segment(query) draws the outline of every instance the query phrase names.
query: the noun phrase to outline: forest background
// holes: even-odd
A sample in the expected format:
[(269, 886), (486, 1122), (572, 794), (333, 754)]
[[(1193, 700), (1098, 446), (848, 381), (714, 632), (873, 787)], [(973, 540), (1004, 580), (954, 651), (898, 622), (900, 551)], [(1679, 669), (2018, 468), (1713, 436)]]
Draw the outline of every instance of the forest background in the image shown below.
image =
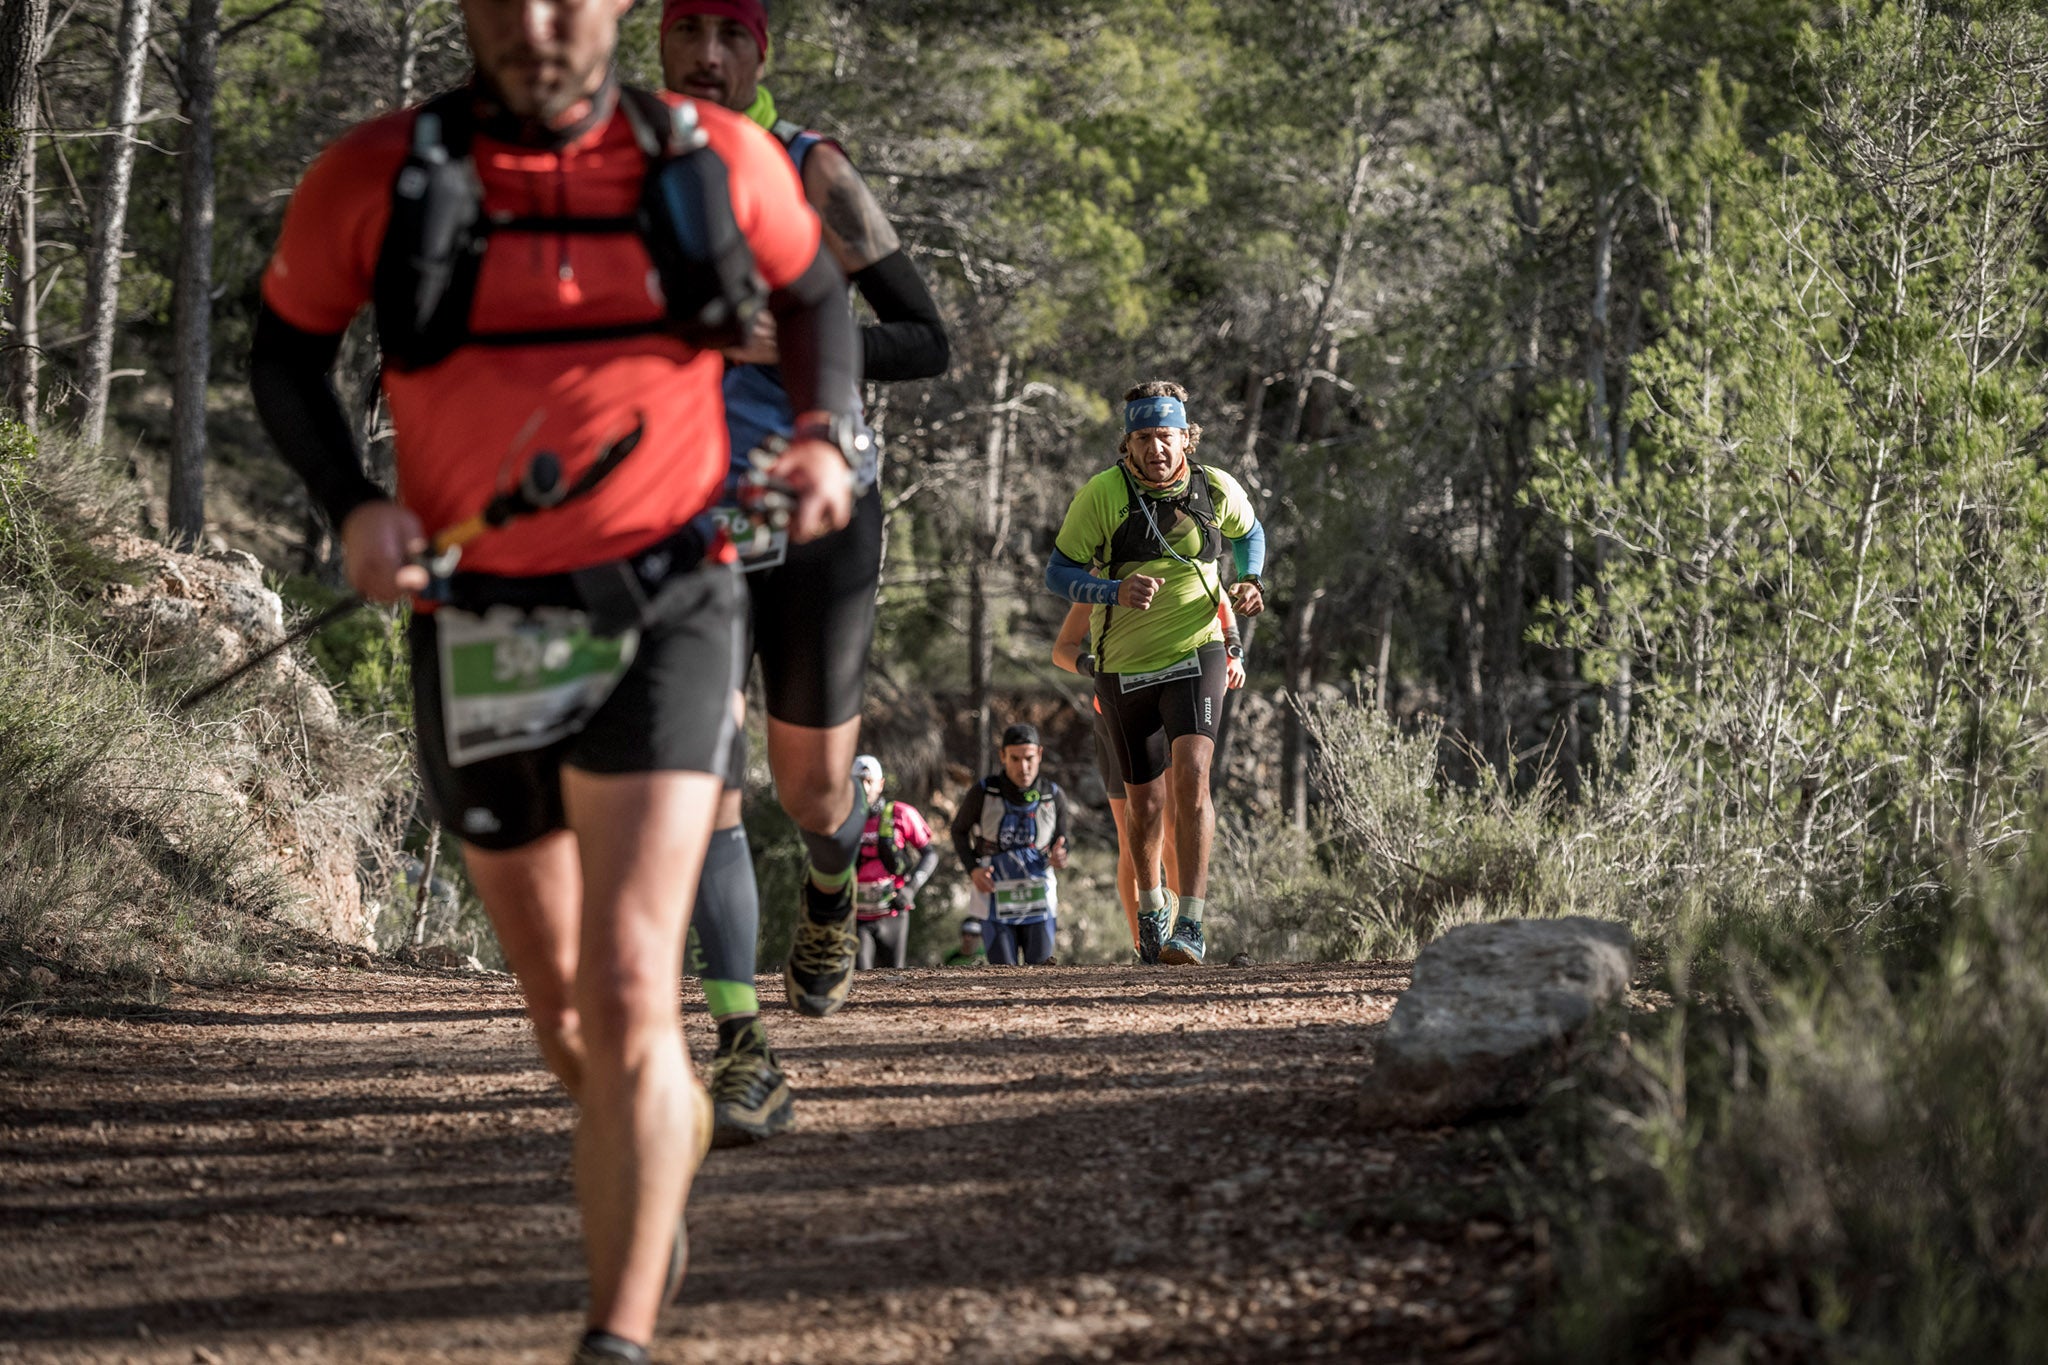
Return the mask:
[[(1449, 922), (1504, 913), (1608, 913), (1636, 925), (1668, 1007), (1632, 1025), (1586, 1092), (1557, 1101), (1570, 1176), (1531, 1182), (1560, 1228), (1554, 1341), (1572, 1357), (1709, 1346), (1880, 1359), (2017, 1359), (2048, 1352), (2048, 1131), (2028, 1100), (2048, 1091), (2048, 944), (2036, 823), (2048, 585), (2048, 487), (2042, 476), (2048, 23), (2033, 4), (1774, 0), (1454, 0), (1270, 4), (776, 2), (769, 83), (785, 113), (843, 141), (895, 219), (948, 317), (955, 363), (941, 380), (874, 391), (890, 520), (870, 719), (906, 793), (940, 792), (987, 759), (991, 728), (1020, 713), (1066, 725), (1080, 774), (1079, 691), (1045, 662), (1063, 607), (1038, 585), (1053, 528), (1079, 481), (1112, 458), (1115, 396), (1140, 377), (1184, 382), (1210, 458), (1246, 483), (1269, 528), (1268, 601), (1223, 775), (1219, 914), (1233, 945), (1275, 955), (1407, 954)], [(85, 486), (163, 540), (253, 548), (301, 606), (333, 599), (333, 547), (257, 434), (243, 378), (259, 272), (299, 172), (340, 129), (462, 78), (460, 19), (446, 0), (9, 0), (0, 39), (0, 103), (13, 130), (0, 170), (8, 230), (9, 582), (89, 582), (89, 555), (50, 552), (53, 489)], [(365, 614), (318, 652), (359, 716), (403, 707), (390, 620)], [(7, 658), (8, 771), (67, 774), (34, 724), (49, 684), (22, 625)], [(627, 22), (626, 74), (654, 80), (654, 17), (646, 5)], [(344, 352), (342, 392), (364, 394), (372, 360), (363, 336)]]

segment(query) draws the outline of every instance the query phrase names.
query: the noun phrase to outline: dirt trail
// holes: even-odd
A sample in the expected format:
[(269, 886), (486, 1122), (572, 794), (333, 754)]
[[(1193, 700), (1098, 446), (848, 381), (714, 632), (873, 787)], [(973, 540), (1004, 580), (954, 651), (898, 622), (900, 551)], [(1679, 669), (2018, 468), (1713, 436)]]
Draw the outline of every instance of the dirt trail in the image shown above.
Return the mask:
[[(1363, 1132), (1354, 1117), (1361, 1074), (1406, 968), (1356, 965), (1167, 971), (1105, 968), (878, 973), (860, 979), (852, 1005), (826, 1022), (793, 1017), (764, 978), (773, 1036), (799, 1094), (798, 1131), (759, 1148), (713, 1154), (692, 1201), (693, 1272), (656, 1353), (664, 1362), (1514, 1360), (1537, 1257), (1511, 1220), (1483, 1134)], [(283, 968), (263, 987), (179, 992), (165, 1006), (111, 1018), (56, 1018), (0, 1037), (0, 1359), (117, 1361), (562, 1362), (580, 1324), (581, 1274), (566, 1149), (572, 1114), (532, 1054), (509, 978), (320, 965)], [(712, 1036), (700, 1011), (688, 1023), (701, 1062)]]

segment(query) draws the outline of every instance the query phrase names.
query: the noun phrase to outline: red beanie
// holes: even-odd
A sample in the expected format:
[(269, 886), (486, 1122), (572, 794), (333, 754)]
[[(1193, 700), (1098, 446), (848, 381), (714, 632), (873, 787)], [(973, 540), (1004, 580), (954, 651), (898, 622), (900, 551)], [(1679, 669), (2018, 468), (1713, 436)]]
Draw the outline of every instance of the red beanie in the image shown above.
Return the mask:
[(682, 17), (692, 15), (710, 15), (733, 20), (748, 28), (764, 58), (769, 46), (765, 0), (663, 0), (660, 28), (663, 35)]

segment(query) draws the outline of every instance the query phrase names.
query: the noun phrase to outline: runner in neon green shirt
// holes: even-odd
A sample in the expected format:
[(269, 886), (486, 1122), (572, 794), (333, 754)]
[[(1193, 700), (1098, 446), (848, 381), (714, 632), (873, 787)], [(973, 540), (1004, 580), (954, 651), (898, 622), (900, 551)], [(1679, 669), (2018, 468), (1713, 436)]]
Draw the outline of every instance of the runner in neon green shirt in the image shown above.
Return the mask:
[[(1202, 925), (1214, 815), (1209, 793), (1209, 772), (1226, 683), (1226, 647), (1217, 614), (1225, 595), (1221, 558), (1234, 552), (1239, 576), (1228, 592), (1240, 616), (1264, 609), (1259, 578), (1265, 534), (1243, 489), (1231, 475), (1193, 460), (1201, 432), (1187, 420), (1184, 388), (1153, 380), (1125, 394), (1125, 434), (1116, 464), (1090, 479), (1074, 497), (1059, 532), (1045, 582), (1063, 598), (1093, 607), (1085, 672), (1092, 674), (1125, 786), (1137, 867), (1140, 953), (1144, 960), (1196, 965), (1206, 956)], [(1184, 884), (1177, 920), (1169, 926), (1158, 876), (1167, 802), (1173, 805), (1178, 861)]]

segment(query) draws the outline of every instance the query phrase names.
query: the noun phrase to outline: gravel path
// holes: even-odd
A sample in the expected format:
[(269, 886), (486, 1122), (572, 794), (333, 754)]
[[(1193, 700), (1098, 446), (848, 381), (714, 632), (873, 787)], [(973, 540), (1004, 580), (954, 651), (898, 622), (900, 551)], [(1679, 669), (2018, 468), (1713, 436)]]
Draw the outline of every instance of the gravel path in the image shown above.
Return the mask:
[[(1374, 1038), (1407, 978), (1400, 963), (1200, 969), (1060, 968), (870, 973), (834, 1019), (801, 1020), (780, 1005), (780, 983), (763, 979), (772, 1037), (798, 1091), (798, 1130), (772, 1144), (712, 1155), (692, 1200), (693, 1271), (656, 1352), (668, 1362), (1512, 1361), (1542, 1259), (1510, 1213), (1485, 1133), (1364, 1131), (1356, 1110)], [(176, 991), (163, 1006), (111, 1016), (11, 1020), (0, 1034), (0, 1359), (42, 1361), (562, 1362), (580, 1326), (581, 1275), (566, 1149), (572, 1114), (531, 1051), (509, 977), (402, 970), (357, 962), (284, 966), (260, 987)], [(687, 1023), (701, 1063), (712, 1039), (700, 1010)]]

